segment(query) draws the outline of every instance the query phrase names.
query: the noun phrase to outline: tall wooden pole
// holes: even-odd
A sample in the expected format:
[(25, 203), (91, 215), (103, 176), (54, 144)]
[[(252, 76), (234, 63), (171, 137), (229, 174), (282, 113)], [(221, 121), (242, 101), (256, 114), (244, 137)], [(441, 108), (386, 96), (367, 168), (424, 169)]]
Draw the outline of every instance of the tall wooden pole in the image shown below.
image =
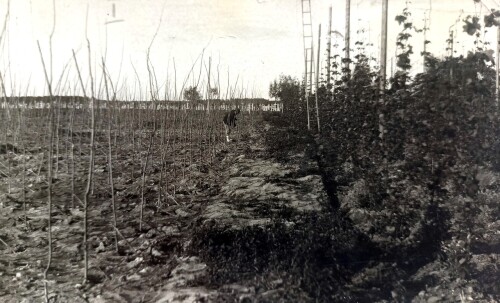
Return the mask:
[(499, 81), (500, 62), (500, 28), (498, 25), (497, 27), (497, 38), (496, 57), (496, 61), (495, 59), (496, 65), (496, 98), (497, 104), (499, 101), (499, 97), (500, 99), (499, 92)]
[[(388, 13), (388, 0), (382, 0), (382, 26), (381, 37), (380, 68), (380, 98), (381, 106), (383, 106), (385, 102), (385, 92), (386, 74), (387, 52), (387, 35)], [(379, 135), (380, 139), (383, 139), (385, 130), (384, 125), (384, 114), (379, 111)]]
[(307, 99), (308, 95), (308, 87), (307, 89), (308, 81), (308, 65), (307, 54), (307, 50), (305, 50), (304, 63), (305, 63), (304, 82), (304, 87), (306, 99)]
[(346, 0), (346, 14), (345, 35), (345, 58), (346, 60), (345, 67), (347, 71), (349, 69), (350, 49), (350, 18), (351, 2), (350, 0)]
[(331, 65), (330, 67), (331, 61), (330, 63), (331, 57), (331, 44), (332, 24), (332, 6), (330, 6), (329, 9), (329, 21), (328, 38), (327, 51), (327, 88), (331, 87), (330, 86), (331, 76)]
[(386, 74), (387, 52), (387, 37), (388, 15), (388, 0), (382, 0), (382, 28), (381, 37), (380, 68), (380, 83), (381, 101), (384, 102), (384, 94), (386, 79)]
[(313, 71), (314, 65), (314, 52), (313, 41), (311, 38), (311, 52), (310, 69), (309, 75), (310, 77), (309, 81), (310, 89), (310, 93), (312, 93), (313, 89), (313, 77), (314, 69)]
[(388, 155), (388, 151), (385, 142), (385, 136), (386, 128), (385, 117), (383, 111), (385, 104), (385, 86), (386, 82), (387, 48), (388, 17), (388, 0), (382, 0), (382, 28), (381, 32), (380, 73), (380, 103), (377, 112), (379, 119), (378, 123), (380, 143), (380, 147), (383, 151), (383, 163), (384, 167), (383, 178), (382, 178), (386, 188), (387, 186), (388, 175), (387, 171)]
[(318, 100), (319, 84), (320, 64), (320, 53), (321, 33), (321, 24), (319, 24), (318, 41), (317, 63), (316, 66), (316, 92), (315, 97), (316, 113), (317, 123), (318, 133), (320, 133), (320, 124), (319, 111)]
[[(451, 62), (453, 58), (454, 46), (454, 33), (450, 25), (450, 32), (449, 30), (450, 36), (449, 38), (450, 42), (450, 62)], [(450, 82), (454, 81), (453, 80), (453, 64), (450, 64), (450, 70), (449, 74)]]
[(424, 29), (423, 27), (424, 36), (423, 55), (423, 72), (425, 73), (427, 70), (426, 61), (427, 63), (427, 45), (427, 25), (428, 20), (427, 17), (427, 12), (425, 13), (424, 24)]
[(394, 75), (394, 57), (391, 58), (391, 64), (390, 69), (391, 79)]
[(306, 104), (307, 118), (307, 122), (308, 130), (310, 130), (310, 125), (309, 106), (309, 90), (307, 86), (308, 86), (308, 66), (307, 53), (307, 49), (305, 49), (305, 66), (304, 83), (304, 87)]

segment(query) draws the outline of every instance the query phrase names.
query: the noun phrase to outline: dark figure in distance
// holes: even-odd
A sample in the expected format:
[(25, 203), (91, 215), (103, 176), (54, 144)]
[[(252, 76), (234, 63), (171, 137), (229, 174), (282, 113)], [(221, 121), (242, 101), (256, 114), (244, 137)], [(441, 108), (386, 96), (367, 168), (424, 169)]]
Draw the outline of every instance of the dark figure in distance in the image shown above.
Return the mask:
[(226, 113), (223, 119), (224, 126), (226, 135), (226, 138), (227, 142), (230, 142), (229, 136), (232, 128), (236, 127), (236, 116), (240, 113), (240, 109), (238, 108), (235, 110), (231, 110), (230, 112)]

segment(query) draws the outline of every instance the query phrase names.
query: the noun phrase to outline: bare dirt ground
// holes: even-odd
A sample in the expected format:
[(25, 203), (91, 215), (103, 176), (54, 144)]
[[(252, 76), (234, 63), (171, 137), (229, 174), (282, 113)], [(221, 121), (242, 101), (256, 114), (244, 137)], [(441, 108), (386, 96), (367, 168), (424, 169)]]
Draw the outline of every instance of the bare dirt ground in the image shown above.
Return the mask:
[[(296, 165), (284, 166), (267, 156), (261, 138), (254, 128), (239, 134), (234, 142), (217, 144), (213, 164), (172, 161), (167, 170), (170, 191), (162, 203), (157, 201), (158, 192), (159, 168), (154, 164), (146, 180), (144, 224), (143, 231), (139, 230), (140, 197), (141, 187), (140, 169), (126, 153), (119, 152), (114, 167), (119, 243), (119, 253), (115, 251), (112, 224), (112, 211), (107, 174), (106, 157), (98, 150), (95, 165), (96, 177), (89, 207), (89, 283), (83, 283), (83, 258), (82, 247), (83, 213), (80, 200), (84, 191), (86, 165), (77, 165), (75, 182), (77, 197), (75, 207), (71, 207), (71, 179), (69, 164), (62, 156), (59, 162), (59, 171), (54, 179), (52, 220), (53, 246), (52, 262), (48, 276), (49, 298), (54, 302), (194, 302), (200, 300), (217, 301), (222, 298), (232, 301), (252, 298), (271, 299), (285, 291), (282, 280), (277, 279), (265, 289), (257, 290), (251, 286), (234, 283), (226, 285), (215, 285), (206, 282), (213, 271), (199, 256), (201, 252), (192, 244), (194, 235), (202, 229), (240, 230), (245, 227), (254, 226), (265, 229), (271, 222), (276, 213), (286, 211), (296, 214), (320, 211), (327, 198), (320, 175), (296, 173), (304, 168)], [(47, 184), (45, 168), (40, 169), (44, 153), (39, 149), (29, 151), (26, 155), (8, 152), (0, 155), (3, 171), (9, 170), (11, 178), (5, 175), (0, 176), (0, 301), (5, 302), (44, 302), (43, 273), (47, 263)], [(178, 153), (166, 155), (170, 158), (191, 152), (192, 145), (180, 146)], [(23, 198), (23, 167), (26, 168), (25, 182), (27, 190)], [(26, 199), (26, 211), (22, 208)]]

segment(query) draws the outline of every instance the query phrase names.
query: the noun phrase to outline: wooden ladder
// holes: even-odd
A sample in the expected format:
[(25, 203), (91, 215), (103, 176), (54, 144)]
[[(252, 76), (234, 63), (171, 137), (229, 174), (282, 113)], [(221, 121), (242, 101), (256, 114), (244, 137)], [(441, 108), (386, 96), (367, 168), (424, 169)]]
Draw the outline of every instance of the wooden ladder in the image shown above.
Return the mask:
[(307, 105), (307, 109), (308, 129), (310, 129), (309, 102), (309, 95), (313, 92), (314, 66), (313, 42), (312, 15), (311, 0), (301, 0), (302, 8), (303, 39), (304, 47), (304, 57), (305, 71), (304, 76), (305, 94), (305, 98)]

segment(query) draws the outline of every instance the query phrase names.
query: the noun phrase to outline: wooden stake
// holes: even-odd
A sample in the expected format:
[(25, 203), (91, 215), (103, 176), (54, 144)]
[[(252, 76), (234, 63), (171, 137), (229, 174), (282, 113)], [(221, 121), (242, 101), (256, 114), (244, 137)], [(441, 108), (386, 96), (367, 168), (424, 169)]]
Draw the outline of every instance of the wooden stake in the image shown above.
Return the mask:
[(319, 24), (318, 41), (318, 45), (316, 74), (316, 91), (315, 95), (316, 111), (318, 133), (320, 133), (320, 125), (319, 110), (318, 101), (319, 83), (320, 63), (320, 53), (321, 33), (321, 24)]
[[(330, 67), (331, 61), (330, 63), (331, 57), (331, 44), (332, 24), (332, 6), (330, 6), (329, 9), (329, 26), (328, 35), (327, 54), (327, 88), (329, 88), (331, 79), (331, 74), (330, 76), (331, 70), (331, 65)], [(319, 51), (318, 54), (319, 56)]]
[(496, 57), (496, 98), (497, 104), (499, 101), (499, 82), (500, 60), (500, 28), (498, 25), (497, 27), (497, 38)]
[(345, 38), (345, 58), (346, 60), (345, 67), (347, 71), (349, 69), (349, 65), (350, 53), (350, 14), (351, 2), (350, 0), (346, 0), (346, 13)]
[(382, 5), (382, 31), (381, 36), (380, 69), (380, 85), (381, 101), (384, 102), (384, 94), (386, 79), (386, 72), (387, 50), (387, 43), (388, 9), (388, 0), (383, 0)]

